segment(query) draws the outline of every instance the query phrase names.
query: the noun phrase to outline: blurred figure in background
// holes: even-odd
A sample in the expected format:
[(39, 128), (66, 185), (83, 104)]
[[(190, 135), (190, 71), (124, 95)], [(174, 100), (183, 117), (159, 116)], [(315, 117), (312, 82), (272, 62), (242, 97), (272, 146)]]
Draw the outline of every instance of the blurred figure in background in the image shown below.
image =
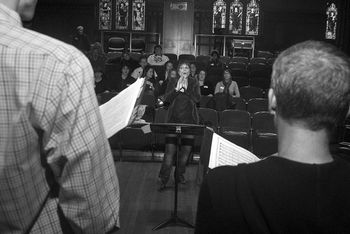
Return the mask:
[(206, 81), (206, 72), (205, 70), (201, 70), (198, 75), (198, 79), (201, 93), (201, 95), (206, 96), (213, 96), (214, 92), (214, 89), (212, 84), (208, 81)]
[(81, 51), (85, 54), (87, 54), (90, 50), (90, 42), (87, 35), (84, 32), (84, 28), (83, 26), (79, 26), (76, 28), (76, 32), (74, 36), (73, 37), (72, 44)]
[(154, 48), (154, 53), (148, 57), (147, 62), (152, 66), (162, 66), (167, 62), (169, 61), (169, 58), (165, 55), (162, 53), (162, 47), (160, 45), (156, 45)]

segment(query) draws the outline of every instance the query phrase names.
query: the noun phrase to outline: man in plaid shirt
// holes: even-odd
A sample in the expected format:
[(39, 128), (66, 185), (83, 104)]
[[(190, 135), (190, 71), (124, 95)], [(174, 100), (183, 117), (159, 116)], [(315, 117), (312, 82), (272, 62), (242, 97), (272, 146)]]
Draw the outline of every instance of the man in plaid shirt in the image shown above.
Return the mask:
[(103, 127), (93, 87), (93, 72), (89, 61), (74, 47), (22, 27), (21, 20), (29, 20), (33, 17), (36, 0), (0, 0), (0, 199), (0, 233), (104, 233), (113, 232), (119, 228), (119, 186), (116, 171), (110, 149)]

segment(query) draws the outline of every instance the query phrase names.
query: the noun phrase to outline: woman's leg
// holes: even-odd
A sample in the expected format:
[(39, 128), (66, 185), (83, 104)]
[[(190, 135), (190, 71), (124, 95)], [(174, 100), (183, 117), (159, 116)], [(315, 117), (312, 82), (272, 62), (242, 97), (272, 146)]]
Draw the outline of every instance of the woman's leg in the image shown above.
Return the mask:
[(161, 168), (159, 173), (159, 177), (161, 181), (161, 183), (165, 186), (168, 181), (171, 173), (174, 156), (176, 152), (177, 139), (175, 136), (169, 135), (171, 136), (166, 136), (165, 142), (166, 140), (165, 151), (164, 156)]
[(184, 177), (184, 176), (186, 169), (186, 164), (189, 156), (191, 152), (194, 141), (194, 136), (183, 136), (181, 140), (181, 152), (179, 156), (178, 171), (178, 178), (180, 183), (185, 183), (186, 181)]

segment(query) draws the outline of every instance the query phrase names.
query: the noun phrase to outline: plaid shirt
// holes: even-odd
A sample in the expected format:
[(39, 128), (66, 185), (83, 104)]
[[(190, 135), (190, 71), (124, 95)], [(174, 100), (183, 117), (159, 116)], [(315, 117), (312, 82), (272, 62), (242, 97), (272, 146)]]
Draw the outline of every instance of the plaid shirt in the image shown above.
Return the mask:
[[(93, 87), (93, 73), (89, 61), (75, 48), (43, 35), (23, 28), (17, 13), (0, 4), (0, 233), (25, 233), (33, 222), (31, 233), (62, 233), (57, 212), (58, 203), (70, 225), (76, 233), (104, 233), (119, 226), (119, 186), (113, 159), (103, 127)], [(50, 191), (45, 172), (45, 164), (51, 168), (55, 179), (59, 185), (58, 198), (50, 197), (46, 200)]]

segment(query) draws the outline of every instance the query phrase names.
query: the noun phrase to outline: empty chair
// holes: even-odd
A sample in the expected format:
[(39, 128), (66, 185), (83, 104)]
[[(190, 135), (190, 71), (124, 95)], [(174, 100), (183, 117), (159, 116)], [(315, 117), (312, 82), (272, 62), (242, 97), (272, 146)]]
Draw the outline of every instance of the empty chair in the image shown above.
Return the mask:
[(195, 61), (198, 63), (205, 64), (207, 65), (208, 64), (210, 60), (210, 56), (204, 55), (199, 55), (197, 56)]
[(247, 69), (247, 64), (242, 62), (234, 62), (232, 61), (228, 63), (227, 66), (230, 70), (241, 70), (246, 71)]
[(200, 101), (199, 106), (203, 108), (207, 108), (208, 107), (208, 103), (211, 101), (213, 97), (209, 96), (204, 96), (202, 95), (200, 99)]
[(252, 120), (252, 130), (253, 128), (252, 141), (253, 153), (261, 158), (264, 157), (269, 156), (278, 152), (278, 142), (275, 125), (274, 124), (274, 116), (268, 112), (258, 112), (253, 115)]
[(232, 100), (235, 104), (235, 109), (237, 110), (246, 111), (247, 109), (245, 100), (239, 97), (233, 97)]
[(250, 120), (250, 115), (248, 112), (239, 110), (226, 110), (221, 113), (220, 118), (219, 127), (220, 125), (220, 133), (223, 137), (232, 142), (240, 146), (249, 150), (250, 148), (250, 127), (251, 129)]
[(247, 106), (247, 111), (251, 114), (255, 114), (256, 112), (267, 111), (268, 111), (268, 99), (262, 98), (254, 98), (249, 100)]
[(134, 60), (135, 61), (139, 61), (142, 55), (141, 53), (133, 52), (131, 53), (130, 54), (130, 58)]
[(266, 58), (262, 57), (254, 57), (256, 58), (252, 58), (249, 63), (252, 64), (256, 64), (261, 63), (266, 64), (267, 61)]
[(125, 48), (125, 39), (120, 37), (111, 37), (110, 39), (109, 37), (108, 44), (108, 51), (113, 51), (113, 52), (117, 51), (122, 52)]
[(245, 63), (246, 65), (249, 61), (250, 60), (246, 57), (232, 57), (230, 60), (230, 62)]
[(179, 63), (184, 62), (195, 62), (195, 60), (196, 60), (194, 55), (190, 54), (180, 54), (178, 58), (179, 62)]
[(264, 96), (263, 90), (260, 88), (255, 87), (251, 86), (244, 86), (246, 87), (242, 87), (238, 90), (240, 90), (240, 96), (247, 101), (254, 98), (263, 98)]
[(168, 57), (170, 61), (174, 61), (173, 62), (178, 60), (178, 58), (176, 54), (170, 53), (164, 53), (164, 55), (166, 55)]
[(223, 69), (218, 67), (209, 67), (207, 70), (207, 75), (217, 75), (221, 77), (223, 74)]
[(116, 52), (109, 52), (106, 54), (107, 58), (107, 60), (121, 58), (123, 53), (122, 52), (118, 52), (118, 51)]
[(245, 76), (233, 75), (232, 80), (234, 80), (237, 84), (239, 88), (244, 87), (249, 85), (249, 80), (248, 76)]
[(198, 111), (200, 119), (201, 124), (205, 125), (214, 129), (214, 131), (217, 131), (219, 123), (218, 122), (218, 116), (217, 111), (212, 109), (206, 108), (199, 108)]
[(146, 47), (144, 39), (132, 39), (131, 44), (131, 52), (136, 52), (140, 53), (145, 51), (145, 47)]
[(250, 78), (250, 85), (256, 87), (260, 88), (264, 90), (265, 90), (269, 89), (271, 81), (271, 79), (270, 77), (260, 76), (255, 76)]

